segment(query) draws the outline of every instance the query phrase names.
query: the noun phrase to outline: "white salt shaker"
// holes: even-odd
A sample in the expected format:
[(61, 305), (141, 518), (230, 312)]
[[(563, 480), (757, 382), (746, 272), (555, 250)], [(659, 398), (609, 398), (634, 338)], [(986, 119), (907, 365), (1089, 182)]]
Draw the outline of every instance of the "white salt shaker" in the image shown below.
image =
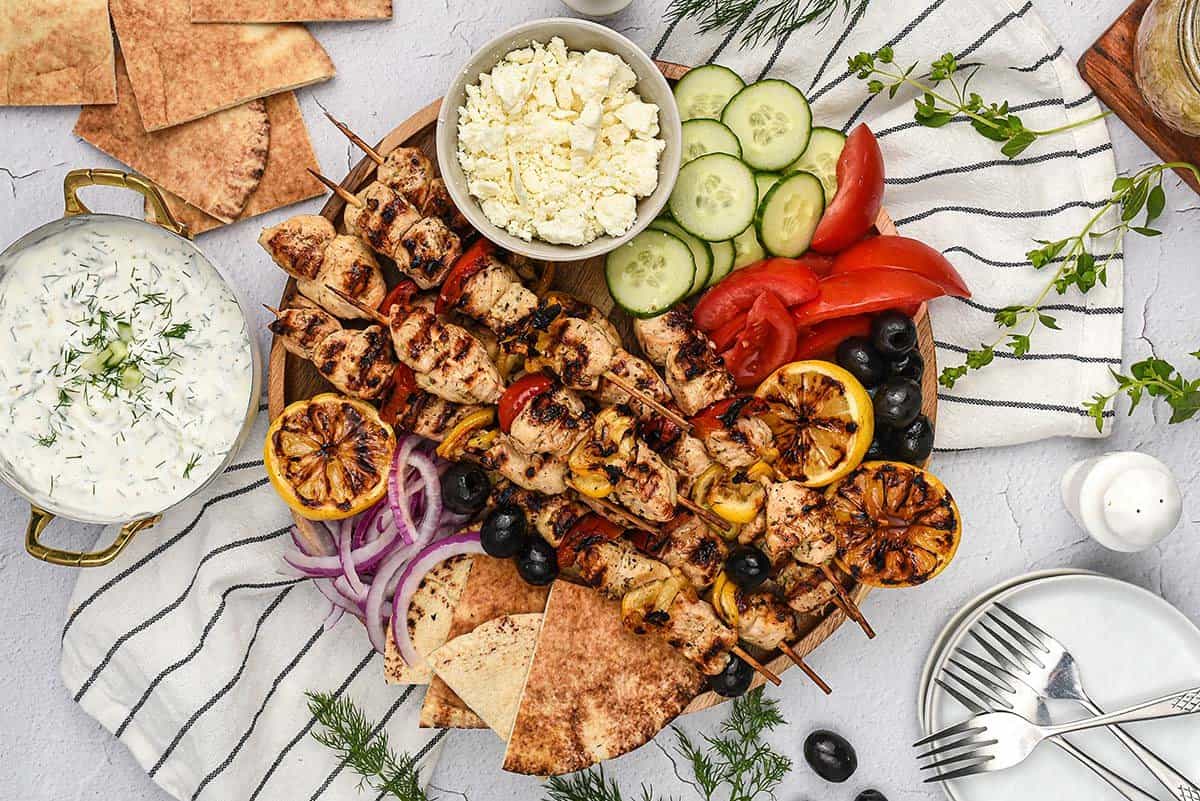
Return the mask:
[(1154, 546), (1176, 527), (1182, 512), (1182, 502), (1178, 483), (1169, 468), (1153, 456), (1133, 451), (1111, 453), (1078, 462), (1068, 469), (1062, 478), (1061, 489), (1064, 504), (1080, 526), (1103, 546), (1116, 551), (1139, 552)]
[(598, 18), (612, 16), (626, 8), (633, 0), (561, 0), (566, 6), (586, 16)]

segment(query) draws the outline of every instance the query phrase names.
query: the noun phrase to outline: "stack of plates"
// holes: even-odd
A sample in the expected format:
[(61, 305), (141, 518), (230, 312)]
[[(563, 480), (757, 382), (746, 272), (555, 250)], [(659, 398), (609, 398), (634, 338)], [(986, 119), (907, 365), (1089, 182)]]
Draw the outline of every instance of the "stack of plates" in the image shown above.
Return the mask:
[[(1200, 629), (1160, 597), (1131, 584), (1088, 571), (1058, 570), (1029, 574), (1004, 583), (975, 598), (951, 619), (936, 640), (922, 675), (917, 709), (923, 732), (929, 733), (965, 719), (969, 713), (934, 683), (946, 661), (960, 645), (982, 653), (967, 632), (995, 601), (1002, 602), (1058, 639), (1077, 658), (1085, 686), (1097, 704), (1109, 711), (1200, 683)], [(1020, 766), (1007, 771), (974, 776), (942, 784), (953, 801), (1067, 801), (1120, 798), (1098, 778), (1060, 750), (1045, 744)], [(1129, 725), (1128, 730), (1185, 775), (1200, 782), (1200, 717), (1188, 716)], [(1105, 764), (1158, 796), (1163, 789), (1124, 747), (1105, 730), (1075, 734), (1071, 740)], [(1081, 706), (1068, 702), (1049, 702), (1054, 721), (1063, 722), (1088, 716)]]

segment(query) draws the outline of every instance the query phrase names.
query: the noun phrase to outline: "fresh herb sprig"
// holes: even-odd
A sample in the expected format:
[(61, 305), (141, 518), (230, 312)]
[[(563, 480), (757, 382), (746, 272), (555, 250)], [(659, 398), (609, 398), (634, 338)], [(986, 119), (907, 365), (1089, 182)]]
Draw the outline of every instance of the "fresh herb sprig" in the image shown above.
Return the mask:
[[(775, 751), (762, 738), (768, 732), (787, 723), (779, 712), (776, 700), (765, 698), (761, 688), (735, 699), (729, 716), (715, 735), (704, 735), (700, 743), (693, 742), (682, 730), (674, 728), (675, 756), (663, 749), (675, 765), (677, 775), (692, 787), (704, 801), (722, 797), (732, 801), (751, 801), (771, 797), (792, 768), (791, 760)], [(547, 801), (624, 801), (618, 784), (605, 778), (603, 770), (598, 768), (568, 777), (550, 778)], [(643, 785), (639, 801), (655, 801), (652, 791)], [(685, 780), (679, 770), (680, 761), (690, 769), (693, 778)]]
[(777, 41), (810, 24), (826, 25), (839, 7), (843, 9), (844, 18), (862, 14), (871, 0), (774, 0), (764, 3), (759, 0), (672, 0), (666, 11), (666, 22), (673, 25), (684, 19), (696, 19), (700, 32), (727, 31), (732, 35), (741, 29), (740, 47), (754, 46), (763, 41)]
[[(1106, 286), (1109, 266), (1128, 231), (1150, 238), (1162, 234), (1152, 226), (1165, 210), (1166, 198), (1162, 185), (1165, 173), (1173, 169), (1187, 169), (1200, 178), (1200, 170), (1188, 163), (1172, 162), (1150, 166), (1131, 176), (1120, 176), (1113, 184), (1111, 196), (1091, 217), (1079, 234), (1055, 241), (1038, 241), (1039, 247), (1028, 252), (1027, 257), (1035, 269), (1041, 270), (1051, 265), (1058, 265), (1049, 281), (1030, 302), (1003, 307), (993, 317), (1002, 332), (995, 340), (967, 353), (962, 364), (945, 367), (938, 378), (942, 386), (951, 388), (971, 371), (980, 370), (993, 362), (998, 349), (1004, 349), (1018, 357), (1031, 352), (1031, 336), (1040, 328), (1058, 330), (1057, 319), (1042, 309), (1052, 292), (1062, 295), (1072, 288), (1085, 295), (1098, 283)], [(1119, 209), (1119, 222), (1107, 228), (1100, 227), (1109, 210)], [(1104, 246), (1102, 254), (1096, 254), (1095, 247), (1103, 242)]]
[(416, 759), (408, 754), (397, 754), (391, 749), (386, 732), (368, 719), (350, 699), (329, 694), (309, 692), (307, 696), (310, 713), (324, 729), (313, 732), (313, 739), (334, 751), (360, 778), (360, 789), (365, 787), (402, 801), (429, 801), (429, 797), (421, 786)]
[(959, 115), (965, 116), (978, 133), (993, 141), (1002, 143), (1001, 152), (1010, 159), (1019, 155), (1040, 138), (1068, 131), (1102, 119), (1112, 112), (1106, 111), (1088, 118), (1045, 130), (1028, 129), (1008, 102), (988, 102), (977, 93), (970, 91), (970, 83), (983, 65), (976, 65), (963, 77), (960, 72), (961, 66), (953, 53), (946, 53), (932, 63), (927, 77), (914, 77), (921, 63), (915, 62), (906, 69), (896, 64), (894, 49), (888, 45), (875, 52), (861, 52), (849, 59), (849, 68), (859, 78), (868, 82), (868, 89), (873, 95), (886, 91), (892, 99), (907, 85), (921, 94), (914, 101), (916, 123), (932, 128), (943, 127)]
[[(1151, 357), (1130, 366), (1130, 375), (1124, 375), (1110, 368), (1113, 377), (1118, 383), (1117, 389), (1110, 394), (1097, 393), (1085, 407), (1090, 417), (1095, 421), (1098, 431), (1103, 431), (1104, 414), (1115, 397), (1124, 394), (1130, 399), (1129, 414), (1131, 414), (1145, 396), (1161, 400), (1167, 404), (1172, 412), (1169, 423), (1174, 424), (1189, 420), (1200, 411), (1200, 378), (1186, 379), (1171, 363), (1156, 357)], [(1189, 354), (1200, 360), (1200, 350)]]

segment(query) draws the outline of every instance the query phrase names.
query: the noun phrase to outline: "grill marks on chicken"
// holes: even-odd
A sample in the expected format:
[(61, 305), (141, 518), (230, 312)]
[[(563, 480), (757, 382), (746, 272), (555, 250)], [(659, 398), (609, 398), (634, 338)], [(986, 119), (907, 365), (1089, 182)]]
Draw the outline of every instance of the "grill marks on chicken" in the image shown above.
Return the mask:
[(593, 418), (577, 395), (560, 386), (556, 387), (532, 399), (513, 419), (509, 432), (512, 440), (525, 453), (543, 452), (562, 457), (570, 452), (589, 431)]
[(306, 360), (312, 360), (314, 351), (319, 343), (333, 334), (343, 330), (340, 322), (332, 315), (322, 309), (308, 306), (284, 309), (268, 327), (275, 335), (280, 337), (287, 351)]
[(374, 256), (361, 240), (351, 236), (337, 235), (325, 247), (323, 262), (316, 278), (312, 280), (297, 278), (297, 287), (300, 293), (335, 315), (345, 319), (363, 318), (367, 315), (359, 308), (345, 301), (335, 293), (334, 289), (359, 300), (362, 304), (375, 309), (385, 297), (387, 289), (381, 269)]
[(440, 285), (456, 259), (461, 255), (461, 240), (442, 220), (435, 217), (424, 217), (416, 222), (406, 231), (401, 240), (403, 247), (397, 250), (393, 256), (398, 268), (413, 279), (422, 290)]
[(321, 375), (342, 392), (353, 397), (370, 400), (379, 397), (387, 385), (395, 368), (388, 345), (386, 332), (379, 326), (371, 326), (361, 330), (342, 330), (328, 336), (315, 346), (311, 359)]
[(837, 549), (837, 526), (824, 494), (793, 481), (768, 484), (765, 508), (766, 530), (764, 537), (764, 551), (773, 562), (790, 557), (806, 565), (823, 565), (835, 557)]
[(467, 331), (459, 326), (443, 321), (426, 308), (394, 306), (391, 311), (389, 327), (397, 358), (414, 371), (418, 386), (452, 402), (491, 404), (497, 402), (503, 392), (504, 384), (498, 369), (481, 343)]
[(414, 206), (420, 208), (424, 206), (435, 173), (432, 162), (418, 147), (399, 147), (386, 154), (383, 163), (377, 166), (376, 179), (402, 196)]

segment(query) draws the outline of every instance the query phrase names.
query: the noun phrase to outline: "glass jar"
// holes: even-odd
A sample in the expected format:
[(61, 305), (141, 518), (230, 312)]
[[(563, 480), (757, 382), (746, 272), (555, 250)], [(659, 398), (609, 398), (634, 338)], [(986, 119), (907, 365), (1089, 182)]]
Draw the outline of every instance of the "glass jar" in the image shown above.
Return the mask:
[(1200, 136), (1200, 0), (1153, 0), (1138, 29), (1135, 63), (1135, 74), (1139, 89), (1156, 116), (1175, 129), (1192, 136)]

